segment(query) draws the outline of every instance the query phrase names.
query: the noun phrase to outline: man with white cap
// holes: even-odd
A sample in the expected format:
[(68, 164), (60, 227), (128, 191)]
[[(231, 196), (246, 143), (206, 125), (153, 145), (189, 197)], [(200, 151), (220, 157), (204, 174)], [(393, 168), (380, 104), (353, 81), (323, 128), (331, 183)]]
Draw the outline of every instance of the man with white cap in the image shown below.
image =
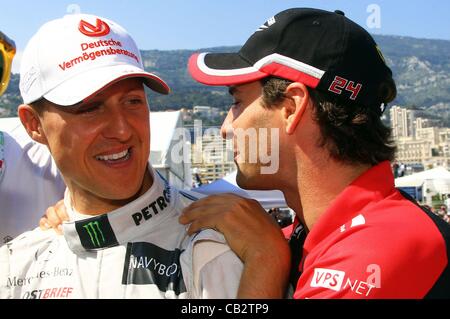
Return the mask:
[[(177, 222), (182, 209), (196, 198), (173, 188), (148, 163), (150, 145), (149, 109), (143, 84), (159, 93), (168, 94), (170, 89), (161, 78), (144, 70), (140, 54), (135, 42), (121, 26), (112, 21), (94, 15), (67, 15), (44, 24), (30, 41), (22, 56), (20, 88), (24, 103), (17, 109), (20, 119), (32, 139), (48, 147), (67, 185), (64, 197), (64, 204), (71, 220), (63, 224), (64, 236), (38, 229), (24, 233), (0, 248), (0, 298), (175, 298), (198, 297), (225, 298), (236, 297), (242, 269), (242, 261), (229, 249), (221, 235), (211, 230), (203, 231), (192, 239), (187, 237), (185, 227)], [(213, 250), (204, 252), (196, 246), (198, 242), (207, 243)], [(200, 258), (198, 263), (194, 265), (197, 254)]]

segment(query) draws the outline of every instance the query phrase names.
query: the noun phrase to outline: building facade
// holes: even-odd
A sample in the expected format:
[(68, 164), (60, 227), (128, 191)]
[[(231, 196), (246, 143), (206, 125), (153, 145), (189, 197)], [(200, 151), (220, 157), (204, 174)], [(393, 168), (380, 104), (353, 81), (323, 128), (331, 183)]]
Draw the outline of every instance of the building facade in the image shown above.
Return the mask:
[(208, 183), (223, 177), (236, 169), (234, 158), (233, 149), (231, 145), (231, 140), (226, 140), (222, 138), (219, 128), (209, 128), (202, 133), (197, 135), (192, 146), (192, 158), (193, 180), (202, 183)]
[(397, 146), (396, 161), (411, 166), (419, 166), (425, 169), (442, 166), (450, 169), (450, 128), (443, 128), (432, 126), (431, 122), (427, 119), (416, 117), (414, 111), (397, 106), (393, 106), (390, 111), (391, 121), (391, 125), (393, 133), (393, 137)]

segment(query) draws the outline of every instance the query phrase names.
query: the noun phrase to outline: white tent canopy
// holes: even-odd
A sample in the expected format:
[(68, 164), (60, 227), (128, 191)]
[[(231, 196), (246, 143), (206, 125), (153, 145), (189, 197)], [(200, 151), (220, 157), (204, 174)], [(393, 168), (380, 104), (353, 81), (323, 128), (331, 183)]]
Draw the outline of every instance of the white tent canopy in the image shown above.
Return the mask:
[(18, 127), (22, 127), (22, 125), (19, 118), (17, 117), (11, 117), (9, 118), (0, 118), (0, 130), (6, 132), (10, 132), (17, 128)]
[(441, 194), (450, 194), (450, 172), (446, 169), (442, 167), (439, 167), (410, 175), (402, 177), (395, 179), (395, 187), (419, 187), (425, 184), (425, 188), (431, 191), (437, 192)]
[(240, 188), (236, 183), (236, 170), (221, 179), (219, 179), (209, 184), (206, 184), (192, 190), (207, 195), (222, 193), (233, 193), (240, 196), (257, 200), (266, 209), (287, 207), (286, 201), (282, 192), (277, 190), (264, 191), (252, 190), (245, 190)]
[(154, 168), (166, 178), (170, 184), (175, 186), (181, 189), (190, 188), (192, 184), (191, 171), (191, 164), (187, 159), (188, 154), (184, 154), (191, 147), (186, 145), (183, 136), (183, 125), (181, 111), (167, 111), (165, 112), (151, 112), (150, 117), (151, 141), (150, 160)]
[(181, 112), (177, 111), (167, 112), (151, 112), (150, 117), (151, 141), (151, 151), (152, 165), (164, 167), (170, 165), (168, 157), (170, 154), (170, 149), (175, 129), (181, 126)]

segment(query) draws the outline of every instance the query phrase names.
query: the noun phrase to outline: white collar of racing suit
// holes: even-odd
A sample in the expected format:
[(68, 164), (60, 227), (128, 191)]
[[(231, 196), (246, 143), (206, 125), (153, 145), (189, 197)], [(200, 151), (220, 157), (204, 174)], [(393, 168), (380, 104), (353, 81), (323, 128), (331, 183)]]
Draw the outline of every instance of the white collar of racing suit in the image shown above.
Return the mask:
[(102, 249), (119, 245), (128, 242), (143, 233), (147, 233), (164, 219), (165, 213), (170, 210), (174, 205), (174, 200), (171, 188), (168, 182), (148, 163), (149, 170), (153, 177), (153, 184), (147, 192), (135, 200), (120, 208), (105, 214), (94, 216), (81, 214), (75, 211), (71, 204), (70, 192), (66, 189), (64, 203), (70, 217), (71, 221), (63, 223), (63, 233), (71, 250), (76, 252)]

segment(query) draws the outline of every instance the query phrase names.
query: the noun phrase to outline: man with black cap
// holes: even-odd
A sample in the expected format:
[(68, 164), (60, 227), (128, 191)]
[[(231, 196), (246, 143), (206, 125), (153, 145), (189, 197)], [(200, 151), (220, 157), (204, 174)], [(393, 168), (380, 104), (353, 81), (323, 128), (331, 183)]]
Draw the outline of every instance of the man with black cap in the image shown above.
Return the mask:
[[(450, 269), (448, 263), (450, 240), (449, 226), (419, 206), (405, 194), (395, 188), (390, 164), (395, 152), (390, 130), (382, 124), (380, 117), (389, 102), (395, 98), (396, 87), (379, 47), (364, 29), (345, 17), (344, 13), (302, 8), (281, 11), (265, 23), (250, 37), (238, 53), (203, 53), (192, 56), (189, 62), (189, 70), (194, 79), (204, 84), (228, 86), (234, 102), (222, 127), (223, 137), (239, 140), (239, 131), (255, 127), (258, 132), (278, 127), (279, 139), (279, 170), (273, 174), (264, 174), (264, 161), (249, 161), (248, 142), (244, 148), (235, 147), (238, 185), (247, 189), (278, 189), (283, 191), (288, 204), (297, 213), (290, 239), (292, 264), (290, 280), (293, 298), (448, 298), (450, 294)], [(228, 243), (247, 265), (249, 253), (277, 255), (260, 243), (262, 237), (267, 242), (269, 232), (257, 225), (267, 214), (256, 202), (231, 195), (217, 195), (199, 201), (191, 205), (180, 219), (182, 223), (192, 223), (189, 232), (211, 227), (223, 232)], [(241, 281), (241, 287), (252, 287), (261, 278), (256, 274), (250, 281)], [(264, 135), (258, 134), (258, 145), (265, 145)], [(269, 275), (273, 264), (258, 265), (266, 268)]]

